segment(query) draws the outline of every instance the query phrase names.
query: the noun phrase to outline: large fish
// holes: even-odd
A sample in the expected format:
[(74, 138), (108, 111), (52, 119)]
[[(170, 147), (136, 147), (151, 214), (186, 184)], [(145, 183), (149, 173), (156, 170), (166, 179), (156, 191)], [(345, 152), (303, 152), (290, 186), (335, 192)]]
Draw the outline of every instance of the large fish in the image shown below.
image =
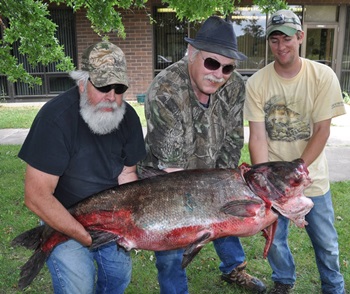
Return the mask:
[[(69, 209), (70, 213), (82, 224), (91, 235), (93, 240), (91, 250), (109, 242), (114, 241), (127, 250), (138, 249), (157, 251), (185, 248), (182, 266), (186, 266), (206, 243), (218, 238), (231, 235), (243, 237), (250, 236), (262, 231), (266, 239), (264, 254), (266, 256), (274, 235), (278, 216), (277, 211), (292, 220), (297, 226), (302, 227), (306, 224), (304, 217), (313, 206), (312, 201), (303, 195), (303, 191), (311, 182), (302, 159), (289, 162), (273, 162), (256, 165), (243, 164), (236, 169), (221, 169), (189, 170), (154, 176), (107, 190), (91, 196)], [(43, 225), (23, 233), (12, 240), (12, 245), (20, 245), (36, 251), (21, 269), (21, 275), (18, 286), (22, 289), (29, 285), (41, 269), (50, 253), (56, 245), (70, 238), (46, 225)]]

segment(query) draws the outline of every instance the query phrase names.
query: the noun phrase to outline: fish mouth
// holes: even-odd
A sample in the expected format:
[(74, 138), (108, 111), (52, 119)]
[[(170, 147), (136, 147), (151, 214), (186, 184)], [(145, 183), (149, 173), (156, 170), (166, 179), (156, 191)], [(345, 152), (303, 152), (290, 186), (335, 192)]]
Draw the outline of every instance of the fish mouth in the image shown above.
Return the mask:
[(291, 162), (269, 162), (250, 166), (246, 165), (241, 169), (242, 175), (250, 189), (265, 202), (267, 207), (270, 208), (293, 221), (298, 227), (304, 227), (307, 223), (305, 220), (305, 215), (310, 211), (313, 206), (313, 202), (303, 194), (304, 189), (311, 184), (311, 180), (308, 175), (308, 171), (302, 159), (298, 159)]
[(306, 220), (305, 221), (305, 216), (309, 213), (312, 208), (314, 204), (313, 204), (312, 200), (306, 197), (301, 197), (303, 198), (298, 198), (294, 199), (295, 201), (292, 200), (288, 201), (287, 205), (280, 205), (276, 202), (272, 202), (272, 209), (275, 211), (291, 220), (297, 227), (303, 228), (308, 224)]

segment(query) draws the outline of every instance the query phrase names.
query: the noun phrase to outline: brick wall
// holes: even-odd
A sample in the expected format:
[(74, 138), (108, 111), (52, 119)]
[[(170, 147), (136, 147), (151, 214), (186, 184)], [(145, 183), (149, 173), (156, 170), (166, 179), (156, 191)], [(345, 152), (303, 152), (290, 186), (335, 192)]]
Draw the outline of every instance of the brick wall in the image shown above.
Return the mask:
[[(124, 97), (127, 101), (136, 100), (136, 95), (144, 93), (147, 89), (153, 78), (153, 60), (152, 49), (153, 45), (152, 32), (152, 26), (146, 12), (150, 13), (150, 10), (135, 10), (131, 11), (122, 11), (122, 20), (125, 27), (126, 39), (119, 38), (114, 34), (109, 34), (109, 41), (116, 44), (122, 49), (126, 56), (127, 64), (127, 71), (130, 82), (129, 88)], [(86, 11), (81, 9), (76, 15), (77, 48), (79, 65), (80, 66), (81, 55), (83, 50), (91, 44), (101, 41), (101, 37), (96, 34), (91, 28), (90, 22), (86, 17)]]

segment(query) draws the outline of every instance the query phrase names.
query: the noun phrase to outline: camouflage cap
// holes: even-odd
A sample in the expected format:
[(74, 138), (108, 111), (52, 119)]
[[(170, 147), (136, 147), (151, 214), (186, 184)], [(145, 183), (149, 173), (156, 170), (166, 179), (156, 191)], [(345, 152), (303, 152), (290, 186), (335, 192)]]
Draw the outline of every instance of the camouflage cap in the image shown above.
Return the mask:
[(122, 50), (117, 46), (107, 41), (103, 41), (96, 44), (92, 45), (85, 49), (82, 55), (82, 62), (81, 69), (89, 72), (91, 82), (97, 87), (101, 87), (113, 84), (122, 84), (128, 87), (129, 85), (128, 79), (126, 71), (127, 69), (125, 56)]
[(269, 37), (271, 33), (276, 32), (274, 31), (279, 31), (289, 36), (293, 36), (297, 31), (302, 31), (301, 22), (298, 16), (290, 10), (280, 10), (272, 14), (267, 23), (266, 36)]

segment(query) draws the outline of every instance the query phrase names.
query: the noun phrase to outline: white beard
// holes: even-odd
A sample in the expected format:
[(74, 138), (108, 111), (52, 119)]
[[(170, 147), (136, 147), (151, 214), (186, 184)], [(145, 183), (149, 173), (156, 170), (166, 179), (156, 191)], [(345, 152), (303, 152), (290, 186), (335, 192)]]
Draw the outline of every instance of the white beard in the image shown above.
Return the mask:
[[(124, 116), (126, 108), (126, 105), (124, 101), (120, 107), (118, 106), (116, 102), (101, 102), (96, 105), (91, 105), (88, 99), (86, 89), (80, 96), (80, 113), (83, 119), (88, 125), (91, 131), (96, 134), (101, 135), (108, 134), (117, 129)], [(114, 110), (110, 112), (100, 111), (104, 108), (111, 108)]]

